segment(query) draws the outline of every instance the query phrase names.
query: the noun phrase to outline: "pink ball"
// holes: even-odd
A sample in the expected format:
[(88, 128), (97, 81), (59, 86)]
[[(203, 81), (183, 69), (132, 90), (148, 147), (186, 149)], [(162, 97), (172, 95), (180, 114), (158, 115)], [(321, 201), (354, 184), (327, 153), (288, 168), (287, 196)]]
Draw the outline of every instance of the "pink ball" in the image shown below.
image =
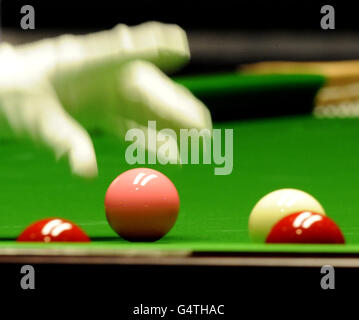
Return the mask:
[(169, 178), (158, 171), (147, 168), (135, 168), (127, 171), (118, 176), (111, 184), (106, 192), (105, 201), (105, 207), (107, 219), (113, 230), (123, 238), (130, 241), (154, 241), (160, 239), (171, 230), (177, 219), (179, 208), (179, 196), (176, 188)]

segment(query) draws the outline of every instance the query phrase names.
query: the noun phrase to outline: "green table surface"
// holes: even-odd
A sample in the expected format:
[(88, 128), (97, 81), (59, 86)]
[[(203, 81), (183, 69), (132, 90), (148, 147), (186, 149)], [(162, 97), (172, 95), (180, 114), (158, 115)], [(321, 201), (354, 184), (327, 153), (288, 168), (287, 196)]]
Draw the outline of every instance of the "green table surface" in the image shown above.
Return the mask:
[[(316, 119), (309, 115), (303, 116), (216, 123), (214, 128), (234, 128), (234, 162), (232, 174), (225, 176), (214, 176), (214, 165), (156, 165), (152, 167), (163, 172), (174, 182), (180, 194), (181, 206), (178, 221), (168, 235), (155, 243), (130, 243), (123, 240), (112, 231), (106, 220), (104, 210), (104, 195), (109, 184), (119, 173), (134, 167), (127, 164), (124, 157), (125, 144), (114, 137), (106, 135), (93, 136), (98, 159), (99, 178), (89, 181), (72, 176), (65, 160), (55, 161), (53, 155), (48, 151), (34, 146), (28, 142), (0, 141), (0, 249), (25, 248), (78, 248), (111, 250), (116, 249), (146, 249), (216, 251), (265, 252), (318, 252), (355, 253), (359, 251), (359, 119)], [(247, 224), (250, 211), (258, 200), (267, 193), (280, 188), (297, 188), (309, 192), (319, 200), (329, 216), (335, 220), (342, 230), (347, 241), (347, 245), (273, 245), (250, 243)], [(92, 242), (87, 244), (49, 244), (15, 243), (15, 238), (31, 222), (46, 217), (61, 217), (69, 219), (81, 226), (92, 237)]]

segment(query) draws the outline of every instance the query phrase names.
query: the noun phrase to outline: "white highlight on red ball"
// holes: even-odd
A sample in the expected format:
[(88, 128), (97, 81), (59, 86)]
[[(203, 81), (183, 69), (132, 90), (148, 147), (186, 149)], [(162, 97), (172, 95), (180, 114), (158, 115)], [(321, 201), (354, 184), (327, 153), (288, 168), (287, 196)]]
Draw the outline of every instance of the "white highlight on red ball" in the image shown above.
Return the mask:
[(295, 228), (299, 228), (305, 220), (311, 216), (311, 213), (307, 211), (302, 213), (294, 220), (293, 225)]
[[(311, 227), (314, 223), (322, 220), (322, 216), (321, 216), (318, 214), (314, 214), (310, 212), (304, 212), (297, 217), (293, 223), (293, 226), (297, 228), (302, 227), (303, 229), (307, 229)], [(296, 221), (299, 219), (301, 221)], [(301, 216), (304, 215), (304, 217)]]
[(52, 220), (45, 225), (41, 231), (42, 235), (46, 236), (49, 235), (53, 236), (54, 237), (58, 236), (58, 235), (67, 230), (68, 230), (72, 229), (72, 225), (69, 223), (61, 221), (63, 220), (57, 219), (53, 219), (55, 220)]
[(63, 222), (59, 219), (55, 219), (53, 220), (52, 220), (46, 224), (45, 225), (42, 230), (42, 232), (41, 230), (42, 235), (49, 235), (52, 229), (61, 224)]
[(62, 233), (63, 232), (67, 230), (68, 230), (72, 229), (72, 225), (69, 223), (62, 223), (62, 224), (58, 226), (52, 230), (51, 235), (55, 237)]

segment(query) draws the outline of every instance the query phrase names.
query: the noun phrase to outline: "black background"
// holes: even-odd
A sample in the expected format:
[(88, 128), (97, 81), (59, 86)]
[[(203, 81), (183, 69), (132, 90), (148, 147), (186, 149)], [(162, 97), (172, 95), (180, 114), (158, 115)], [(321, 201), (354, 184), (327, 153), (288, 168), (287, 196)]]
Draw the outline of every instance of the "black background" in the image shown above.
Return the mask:
[[(24, 301), (31, 304), (31, 310), (38, 310), (37, 318), (47, 315), (43, 310), (48, 305), (56, 315), (63, 314), (69, 317), (75, 310), (79, 310), (82, 316), (98, 311), (104, 314), (110, 313), (116, 315), (116, 319), (160, 319), (160, 317), (130, 316), (133, 308), (141, 304), (155, 306), (168, 306), (175, 309), (179, 304), (224, 304), (225, 316), (198, 316), (190, 315), (182, 316), (168, 315), (163, 319), (206, 319), (210, 320), (231, 319), (246, 319), (250, 314), (255, 320), (260, 316), (290, 319), (295, 316), (310, 318), (317, 314), (321, 319), (333, 309), (339, 307), (339, 297), (347, 297), (356, 292), (359, 283), (358, 269), (336, 268), (336, 290), (323, 290), (320, 286), (321, 273), (320, 268), (266, 267), (207, 267), (112, 265), (33, 265), (35, 270), (35, 290), (24, 290), (20, 288), (20, 264), (3, 264), (0, 269), (1, 290), (7, 301), (16, 298), (20, 306)], [(13, 312), (29, 311), (29, 309), (16, 308)], [(351, 308), (347, 299), (346, 312)], [(2, 299), (2, 308), (6, 305)]]
[(116, 1), (103, 0), (99, 1), (67, 0), (63, 1), (33, 0), (26, 1), (8, 0), (2, 0), (2, 22), (5, 27), (19, 28), (19, 22), (21, 17), (20, 9), (23, 4), (30, 4), (35, 7), (37, 28), (74, 29), (92, 29), (109, 28), (118, 23), (123, 23), (132, 25), (151, 20), (180, 24), (184, 29), (205, 29), (226, 30), (230, 29), (243, 30), (263, 30), (274, 29), (297, 30), (320, 30), (321, 7), (326, 4), (330, 4), (334, 6), (336, 14), (336, 28), (342, 30), (359, 30), (358, 16), (359, 12), (359, 4), (354, 2), (334, 1), (262, 1), (255, 0), (233, 1), (224, 0), (220, 1), (191, 1), (187, 0), (181, 1), (150, 1), (146, 0)]

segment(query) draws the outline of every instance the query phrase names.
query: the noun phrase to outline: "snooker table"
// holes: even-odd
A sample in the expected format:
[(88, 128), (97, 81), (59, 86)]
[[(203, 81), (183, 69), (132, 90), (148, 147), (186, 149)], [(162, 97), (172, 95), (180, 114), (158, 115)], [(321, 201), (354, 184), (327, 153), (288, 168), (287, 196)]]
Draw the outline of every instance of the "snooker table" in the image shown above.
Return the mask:
[[(97, 132), (92, 135), (98, 159), (99, 177), (93, 180), (83, 180), (71, 175), (66, 161), (55, 162), (51, 153), (26, 141), (2, 140), (0, 163), (0, 262), (2, 268), (23, 264), (34, 264), (44, 275), (56, 272), (64, 273), (58, 283), (66, 283), (70, 273), (85, 287), (85, 279), (81, 282), (77, 268), (85, 266), (90, 273), (100, 269), (103, 276), (126, 274), (138, 284), (149, 283), (156, 286), (150, 278), (143, 279), (145, 274), (158, 275), (171, 282), (175, 273), (177, 286), (181, 285), (180, 279), (196, 278), (202, 293), (208, 289), (208, 279), (212, 279), (211, 285), (218, 288), (217, 293), (236, 277), (240, 279), (242, 287), (253, 288), (251, 279), (274, 286), (274, 279), (280, 275), (284, 280), (294, 272), (304, 291), (313, 286), (318, 291), (321, 266), (329, 264), (337, 268), (342, 275), (341, 279), (349, 279), (359, 266), (359, 217), (357, 213), (356, 197), (359, 192), (359, 178), (357, 158), (359, 149), (355, 147), (359, 138), (359, 119), (317, 119), (307, 112), (269, 117), (247, 117), (230, 120), (219, 117), (214, 119), (214, 128), (233, 129), (233, 170), (230, 175), (214, 176), (214, 165), (147, 165), (167, 175), (177, 187), (181, 203), (179, 217), (174, 227), (164, 238), (152, 243), (130, 243), (120, 238), (110, 227), (105, 217), (104, 204), (105, 192), (114, 178), (124, 171), (136, 167), (127, 164), (124, 156), (126, 143), (111, 135)], [(347, 243), (343, 245), (295, 244), (264, 244), (251, 242), (248, 233), (248, 220), (250, 211), (258, 200), (267, 193), (280, 188), (296, 188), (306, 191), (318, 199), (330, 217), (335, 220), (343, 232)], [(71, 220), (84, 229), (91, 238), (91, 243), (16, 243), (15, 239), (25, 227), (34, 221), (46, 217), (60, 217)], [(40, 286), (46, 287), (45, 275)]]
[[(133, 166), (126, 164), (124, 157), (125, 144), (116, 138), (108, 135), (98, 135), (93, 137), (99, 164), (99, 177), (92, 181), (84, 181), (71, 175), (65, 161), (55, 163), (51, 154), (26, 142), (2, 141), (0, 165), (0, 200), (2, 213), (0, 217), (0, 259), (16, 258), (17, 252), (30, 255), (54, 250), (58, 254), (70, 252), (74, 254), (93, 253), (114, 255), (133, 250), (176, 252), (261, 252), (334, 253), (338, 255), (359, 252), (359, 218), (354, 201), (359, 190), (359, 179), (357, 158), (359, 150), (354, 147), (359, 139), (359, 119), (316, 119), (310, 115), (215, 123), (213, 128), (234, 128), (234, 161), (232, 174), (225, 176), (214, 176), (214, 165), (152, 165), (148, 166), (165, 173), (175, 184), (180, 194), (181, 206), (179, 217), (175, 226), (165, 237), (154, 243), (131, 243), (123, 240), (112, 231), (106, 220), (104, 210), (104, 196), (108, 186), (117, 175)], [(323, 205), (328, 215), (338, 223), (346, 238), (347, 245), (275, 245), (251, 243), (248, 234), (248, 219), (251, 209), (262, 196), (273, 190), (288, 187), (302, 189), (315, 196)], [(84, 229), (94, 241), (88, 244), (26, 244), (13, 242), (19, 234), (29, 223), (45, 217), (62, 217), (72, 220)]]

